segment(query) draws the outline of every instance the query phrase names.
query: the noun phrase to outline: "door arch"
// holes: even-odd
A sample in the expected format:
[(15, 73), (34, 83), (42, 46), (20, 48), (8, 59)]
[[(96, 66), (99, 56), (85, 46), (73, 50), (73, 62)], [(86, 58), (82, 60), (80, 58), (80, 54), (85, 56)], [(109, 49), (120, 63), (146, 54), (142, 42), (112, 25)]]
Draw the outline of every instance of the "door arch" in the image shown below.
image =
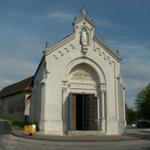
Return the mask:
[[(67, 133), (68, 133), (69, 130), (73, 130), (75, 129), (71, 128), (72, 124), (71, 123), (69, 128), (68, 124), (69, 126), (69, 121), (72, 120), (72, 114), (69, 113), (70, 110), (71, 112), (73, 107), (71, 107), (69, 108), (69, 97), (71, 100), (71, 96), (74, 95), (87, 95), (91, 96), (96, 99), (97, 112), (96, 116), (95, 121), (97, 121), (97, 129), (101, 131), (105, 131), (105, 126), (102, 120), (103, 120), (103, 115), (102, 115), (105, 110), (106, 109), (102, 106), (106, 106), (101, 103), (104, 99), (102, 101), (101, 96), (101, 87), (103, 91), (103, 89), (104, 85), (106, 88), (106, 80), (105, 75), (101, 67), (95, 62), (89, 58), (86, 57), (86, 58), (81, 57), (73, 60), (66, 65), (65, 70), (66, 70), (62, 81), (63, 95), (63, 124), (64, 132)], [(94, 130), (91, 128), (87, 130)], [(70, 104), (74, 101), (70, 101), (71, 102)]]
[(98, 100), (96, 96), (97, 91), (100, 81), (98, 75), (94, 69), (90, 66), (88, 64), (82, 63), (81, 63), (72, 68), (72, 69), (69, 74), (68, 78), (69, 88), (70, 90), (68, 98), (68, 129), (73, 130), (97, 130), (98, 128), (98, 107), (97, 102)]

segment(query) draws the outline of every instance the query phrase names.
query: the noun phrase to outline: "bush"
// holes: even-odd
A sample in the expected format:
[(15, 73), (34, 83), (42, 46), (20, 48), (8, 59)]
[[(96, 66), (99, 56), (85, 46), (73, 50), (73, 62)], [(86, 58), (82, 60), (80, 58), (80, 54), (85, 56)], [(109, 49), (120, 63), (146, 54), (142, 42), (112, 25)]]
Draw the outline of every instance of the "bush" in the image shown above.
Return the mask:
[(14, 118), (12, 115), (8, 114), (4, 114), (0, 113), (0, 119), (7, 120), (13, 120)]
[(1, 114), (0, 112), (0, 119), (7, 121), (8, 124), (12, 127), (18, 127), (16, 128), (20, 127), (18, 128), (23, 128), (25, 124), (25, 122), (21, 121), (19, 121), (15, 119), (14, 118), (12, 115), (8, 114)]
[(14, 120), (11, 122), (11, 126), (14, 126), (23, 128), (25, 124), (25, 122), (16, 120)]

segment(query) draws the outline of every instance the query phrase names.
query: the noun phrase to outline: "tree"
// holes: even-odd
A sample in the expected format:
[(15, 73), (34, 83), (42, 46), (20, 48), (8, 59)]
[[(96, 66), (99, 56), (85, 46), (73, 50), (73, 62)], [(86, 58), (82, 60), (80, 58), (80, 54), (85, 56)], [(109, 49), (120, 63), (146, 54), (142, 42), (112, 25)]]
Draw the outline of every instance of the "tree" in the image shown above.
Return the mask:
[(133, 109), (128, 107), (126, 103), (125, 105), (126, 111), (126, 118), (127, 124), (131, 124), (135, 122), (134, 121), (136, 120), (136, 113)]
[(150, 120), (150, 82), (142, 91), (137, 94), (135, 101), (137, 112), (138, 118), (141, 118)]

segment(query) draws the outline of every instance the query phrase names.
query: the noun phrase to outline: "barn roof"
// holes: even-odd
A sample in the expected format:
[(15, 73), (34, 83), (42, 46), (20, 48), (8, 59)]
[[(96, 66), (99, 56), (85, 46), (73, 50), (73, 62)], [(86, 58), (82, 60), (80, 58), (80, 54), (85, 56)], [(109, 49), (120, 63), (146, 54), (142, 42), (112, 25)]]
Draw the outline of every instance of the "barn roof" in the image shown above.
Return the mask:
[(12, 95), (18, 93), (25, 91), (30, 91), (32, 88), (33, 80), (34, 76), (28, 78), (13, 84), (3, 88), (0, 92), (0, 98)]

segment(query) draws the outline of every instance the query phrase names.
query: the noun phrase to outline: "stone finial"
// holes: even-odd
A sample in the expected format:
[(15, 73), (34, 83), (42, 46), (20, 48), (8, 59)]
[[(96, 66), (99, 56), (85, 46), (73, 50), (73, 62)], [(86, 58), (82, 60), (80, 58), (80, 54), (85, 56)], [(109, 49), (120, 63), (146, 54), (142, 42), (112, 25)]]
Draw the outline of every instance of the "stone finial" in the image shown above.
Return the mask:
[(88, 11), (86, 7), (82, 7), (80, 10), (80, 11), (82, 15), (83, 16), (87, 16), (85, 15), (89, 12)]
[(120, 55), (120, 54), (119, 50), (116, 50), (116, 53), (119, 57)]
[(72, 24), (74, 26), (75, 25), (77, 21), (77, 17), (75, 15), (74, 20)]
[(94, 19), (91, 20), (91, 21), (94, 26), (96, 26), (96, 23)]
[(48, 48), (48, 44), (50, 43), (46, 42), (45, 43), (43, 53), (44, 55), (45, 53), (46, 52)]
[(48, 48), (48, 42), (45, 42), (45, 48)]
[(74, 22), (76, 23), (77, 19), (76, 15), (74, 18)]

